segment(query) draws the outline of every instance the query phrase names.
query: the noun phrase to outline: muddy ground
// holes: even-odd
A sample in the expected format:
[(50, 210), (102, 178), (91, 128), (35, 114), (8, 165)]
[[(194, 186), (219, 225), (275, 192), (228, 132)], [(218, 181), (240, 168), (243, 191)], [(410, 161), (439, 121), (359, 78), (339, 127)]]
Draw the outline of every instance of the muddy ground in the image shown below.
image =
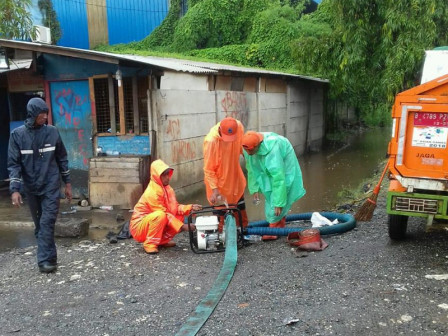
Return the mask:
[[(408, 239), (402, 242), (391, 242), (388, 237), (384, 194), (382, 190), (372, 222), (358, 223), (357, 228), (341, 235), (322, 236), (329, 246), (325, 251), (308, 253), (299, 252), (287, 245), (284, 237), (276, 241), (255, 243), (238, 251), (238, 264), (231, 282), (223, 298), (198, 335), (441, 335), (448, 334), (448, 280), (430, 276), (448, 275), (448, 234), (444, 231), (425, 233), (423, 220), (410, 219)], [(35, 260), (35, 247), (17, 248), (0, 254), (0, 335), (175, 335), (212, 286), (220, 270), (224, 253), (195, 254), (190, 250), (188, 236), (183, 232), (174, 239), (178, 245), (170, 249), (162, 249), (158, 255), (146, 255), (140, 244), (130, 240), (124, 240), (112, 245), (105, 239), (97, 241), (86, 240), (74, 243), (58, 243), (59, 267), (57, 273), (45, 275), (38, 272)]]

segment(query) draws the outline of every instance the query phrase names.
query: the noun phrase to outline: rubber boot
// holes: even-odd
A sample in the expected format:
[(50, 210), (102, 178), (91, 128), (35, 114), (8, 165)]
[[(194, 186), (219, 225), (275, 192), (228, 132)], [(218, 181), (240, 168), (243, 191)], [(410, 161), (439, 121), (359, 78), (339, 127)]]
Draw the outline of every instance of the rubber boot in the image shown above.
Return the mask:
[[(284, 217), (279, 221), (274, 223), (270, 223), (269, 226), (271, 228), (284, 228), (286, 224), (286, 217)], [(262, 238), (263, 241), (274, 240), (278, 239), (278, 236), (270, 235), (263, 235)]]

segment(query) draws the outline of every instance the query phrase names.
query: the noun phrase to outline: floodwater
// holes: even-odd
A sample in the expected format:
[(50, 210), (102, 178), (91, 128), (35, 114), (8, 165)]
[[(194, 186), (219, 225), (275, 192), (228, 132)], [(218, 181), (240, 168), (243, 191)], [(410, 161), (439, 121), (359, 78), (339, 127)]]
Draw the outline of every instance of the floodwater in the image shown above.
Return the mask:
[[(305, 196), (293, 205), (290, 213), (298, 213), (318, 211), (331, 211), (338, 202), (338, 193), (343, 190), (357, 188), (362, 181), (370, 177), (378, 168), (378, 164), (385, 159), (391, 132), (388, 128), (370, 130), (370, 131), (351, 137), (348, 145), (326, 145), (321, 152), (308, 154), (299, 157), (299, 161), (302, 171), (304, 184), (307, 192)], [(0, 192), (0, 251), (5, 251), (15, 247), (24, 247), (35, 245), (33, 228), (27, 205), (15, 210), (11, 207), (8, 192), (4, 187)], [(88, 218), (91, 222), (88, 239), (103, 239), (109, 231), (118, 232), (123, 221), (129, 219), (131, 214), (126, 210), (117, 210), (111, 211), (95, 209), (70, 215), (59, 215), (63, 216), (72, 216), (78, 218)], [(252, 196), (246, 192), (245, 197), (249, 221), (264, 220), (264, 212), (263, 201), (257, 206), (252, 203)], [(205, 191), (185, 200), (178, 200), (184, 203), (196, 203), (206, 205)], [(73, 239), (58, 239), (57, 244), (71, 243)], [(70, 210), (69, 205), (61, 202), (61, 212)]]
[[(387, 148), (391, 135), (390, 128), (380, 128), (350, 137), (348, 145), (326, 145), (321, 152), (307, 154), (299, 157), (299, 163), (302, 171), (304, 186), (306, 190), (306, 195), (294, 204), (290, 210), (290, 214), (319, 211), (331, 211), (339, 203), (338, 194), (345, 189), (355, 189), (366, 179), (372, 176), (378, 168), (379, 163), (386, 159)], [(263, 201), (257, 206), (253, 204), (252, 197), (246, 190), (245, 198), (249, 221), (265, 220)], [(194, 196), (188, 201), (192, 203), (207, 204), (205, 192)]]

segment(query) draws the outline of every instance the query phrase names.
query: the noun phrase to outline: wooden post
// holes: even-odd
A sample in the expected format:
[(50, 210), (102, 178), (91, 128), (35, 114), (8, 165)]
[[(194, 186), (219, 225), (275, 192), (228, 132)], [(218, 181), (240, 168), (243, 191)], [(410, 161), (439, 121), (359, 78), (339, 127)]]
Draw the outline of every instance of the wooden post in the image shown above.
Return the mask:
[(138, 90), (137, 77), (133, 75), (132, 80), (132, 84), (133, 104), (133, 116), (134, 134), (140, 134), (140, 129), (139, 124), (140, 126), (140, 120), (139, 116), (140, 116), (138, 101)]
[(109, 73), (108, 78), (108, 90), (109, 98), (110, 116), (111, 134), (116, 134), (117, 132), (116, 125), (115, 112), (116, 108), (115, 105), (114, 88), (113, 77)]
[(97, 140), (98, 142), (97, 136), (96, 136), (98, 132), (97, 129), (97, 122), (96, 109), (95, 100), (94, 83), (94, 79), (93, 77), (89, 77), (88, 82), (89, 80), (89, 89), (90, 103), (91, 109), (92, 131), (92, 141), (93, 151), (94, 155), (97, 155)]
[(118, 94), (119, 112), (119, 116), (120, 130), (118, 133), (121, 135), (125, 135), (126, 133), (125, 113), (124, 102), (124, 94), (123, 81), (122, 79), (118, 81)]

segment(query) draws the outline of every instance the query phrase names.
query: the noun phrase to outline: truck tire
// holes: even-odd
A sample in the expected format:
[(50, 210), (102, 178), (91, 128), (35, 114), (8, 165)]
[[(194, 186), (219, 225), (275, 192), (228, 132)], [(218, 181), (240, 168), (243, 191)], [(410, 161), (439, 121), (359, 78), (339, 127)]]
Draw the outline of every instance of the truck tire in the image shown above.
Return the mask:
[(393, 240), (401, 240), (405, 239), (406, 235), (408, 216), (396, 215), (389, 215), (388, 218), (388, 227), (389, 237)]

